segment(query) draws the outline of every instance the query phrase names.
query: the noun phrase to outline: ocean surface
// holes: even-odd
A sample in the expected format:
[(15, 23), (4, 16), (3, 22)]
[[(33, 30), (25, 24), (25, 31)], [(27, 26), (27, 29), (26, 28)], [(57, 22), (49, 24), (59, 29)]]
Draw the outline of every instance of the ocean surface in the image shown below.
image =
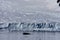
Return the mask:
[(29, 35), (23, 35), (24, 32), (12, 32), (4, 31), (0, 31), (0, 40), (60, 40), (60, 32), (26, 32), (31, 34)]

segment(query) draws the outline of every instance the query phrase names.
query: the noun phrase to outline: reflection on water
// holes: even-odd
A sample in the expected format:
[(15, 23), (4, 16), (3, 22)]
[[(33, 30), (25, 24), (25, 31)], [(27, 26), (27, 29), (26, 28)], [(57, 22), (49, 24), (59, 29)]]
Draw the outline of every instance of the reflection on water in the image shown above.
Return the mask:
[(31, 34), (29, 35), (23, 35), (23, 32), (9, 32), (3, 31), (1, 32), (0, 30), (0, 40), (59, 40), (60, 38), (60, 32), (27, 32)]

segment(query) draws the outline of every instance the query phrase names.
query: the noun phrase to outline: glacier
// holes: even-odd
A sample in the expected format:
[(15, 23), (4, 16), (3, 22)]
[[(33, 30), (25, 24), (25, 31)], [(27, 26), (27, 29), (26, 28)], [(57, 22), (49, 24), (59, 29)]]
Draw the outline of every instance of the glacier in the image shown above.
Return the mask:
[[(57, 0), (0, 0), (0, 40), (60, 40), (60, 32), (57, 31), (60, 31), (60, 8), (58, 2), (57, 4)], [(31, 34), (29, 35), (25, 35), (21, 34), (25, 32), (21, 32), (21, 31), (21, 30), (24, 31), (40, 31), (38, 32), (27, 32)], [(13, 32), (11, 31), (15, 31), (16, 32)], [(16, 31), (20, 31), (20, 32), (17, 32)], [(44, 33), (43, 31), (44, 29)], [(46, 33), (45, 31), (46, 29)], [(41, 27), (38, 27), (39, 26)]]
[(53, 22), (43, 23), (30, 23), (23, 22), (19, 23), (0, 23), (0, 30), (12, 32), (15, 31), (19, 32), (17, 31), (31, 31), (31, 32), (35, 31), (39, 32), (37, 31), (41, 32), (39, 31), (60, 31), (60, 23)]
[[(6, 26), (7, 29), (7, 25), (10, 25), (9, 24), (10, 23), (19, 23), (24, 22), (27, 23), (28, 22), (30, 26), (31, 24), (29, 23), (46, 23), (53, 22), (58, 23), (60, 22), (60, 8), (57, 3), (57, 0), (45, 0), (47, 1), (43, 0), (0, 0), (0, 23), (8, 23), (8, 24), (3, 26), (0, 27), (2, 27)], [(16, 25), (13, 24), (13, 28), (11, 29), (15, 28), (13, 29), (17, 28), (15, 26), (18, 26)], [(26, 26), (27, 26), (27, 24), (23, 25)], [(21, 27), (20, 28), (22, 28), (22, 24)], [(26, 28), (30, 29), (27, 27), (26, 27)], [(59, 26), (56, 27), (58, 28)], [(60, 24), (57, 24), (59, 25), (60, 25)], [(30, 30), (32, 30), (31, 28)], [(33, 26), (34, 26), (34, 25), (33, 24)], [(10, 27), (11, 27), (12, 26), (10, 26)], [(44, 27), (44, 26), (43, 25), (43, 27)], [(20, 27), (17, 27), (18, 28)], [(19, 30), (20, 29), (18, 29), (18, 30)], [(22, 30), (23, 29), (21, 29), (21, 30)], [(26, 29), (25, 28), (25, 30), (26, 30)]]

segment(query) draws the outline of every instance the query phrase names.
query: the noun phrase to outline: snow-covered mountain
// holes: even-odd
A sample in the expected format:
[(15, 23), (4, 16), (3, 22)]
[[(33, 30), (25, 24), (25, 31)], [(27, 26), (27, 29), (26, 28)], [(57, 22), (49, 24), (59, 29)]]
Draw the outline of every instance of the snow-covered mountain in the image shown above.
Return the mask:
[(56, 1), (58, 0), (0, 0), (0, 22), (60, 22), (60, 8), (57, 3)]

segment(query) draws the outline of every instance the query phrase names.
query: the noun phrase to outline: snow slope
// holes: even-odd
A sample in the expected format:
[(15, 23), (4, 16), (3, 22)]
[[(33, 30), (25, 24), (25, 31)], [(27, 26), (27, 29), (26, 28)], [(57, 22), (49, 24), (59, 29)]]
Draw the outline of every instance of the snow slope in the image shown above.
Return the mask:
[(4, 23), (9, 22), (60, 22), (60, 8), (56, 2), (58, 0), (0, 0), (0, 22), (6, 22)]

